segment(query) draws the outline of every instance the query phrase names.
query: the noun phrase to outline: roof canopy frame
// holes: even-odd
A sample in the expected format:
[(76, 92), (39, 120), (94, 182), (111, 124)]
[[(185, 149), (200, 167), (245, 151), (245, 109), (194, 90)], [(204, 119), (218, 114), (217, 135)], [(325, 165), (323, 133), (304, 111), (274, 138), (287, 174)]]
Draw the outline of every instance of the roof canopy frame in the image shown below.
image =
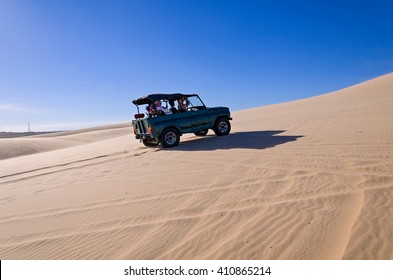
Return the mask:
[(182, 97), (186, 97), (199, 96), (196, 94), (184, 94), (178, 93), (166, 94), (160, 93), (156, 93), (154, 94), (150, 94), (146, 96), (141, 97), (132, 101), (133, 104), (137, 106), (139, 105), (150, 104), (156, 102), (154, 101), (163, 100), (177, 100), (181, 98)]

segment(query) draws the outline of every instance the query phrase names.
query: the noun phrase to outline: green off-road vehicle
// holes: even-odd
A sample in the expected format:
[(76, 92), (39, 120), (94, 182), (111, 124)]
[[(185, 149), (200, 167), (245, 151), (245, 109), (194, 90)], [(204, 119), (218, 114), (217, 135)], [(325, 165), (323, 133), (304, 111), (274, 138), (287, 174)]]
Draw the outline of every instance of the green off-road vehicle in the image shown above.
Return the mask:
[[(165, 148), (173, 147), (178, 145), (182, 134), (189, 133), (193, 133), (198, 136), (205, 136), (211, 128), (217, 136), (229, 135), (231, 128), (230, 122), (231, 118), (229, 108), (225, 107), (206, 107), (197, 94), (184, 94), (177, 93), (173, 94), (151, 94), (132, 101), (137, 107), (138, 114), (135, 114), (135, 120), (132, 121), (135, 137), (141, 140), (145, 146), (152, 147), (160, 145)], [(144, 106), (146, 113), (140, 113), (140, 106)]]

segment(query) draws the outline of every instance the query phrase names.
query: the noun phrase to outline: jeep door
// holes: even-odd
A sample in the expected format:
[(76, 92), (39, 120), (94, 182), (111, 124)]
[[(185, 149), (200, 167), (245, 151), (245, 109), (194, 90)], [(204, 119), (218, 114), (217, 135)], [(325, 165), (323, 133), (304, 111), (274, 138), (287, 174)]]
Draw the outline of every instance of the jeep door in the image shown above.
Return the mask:
[(210, 128), (208, 115), (208, 111), (199, 96), (195, 95), (196, 96), (191, 96), (187, 99), (189, 103), (189, 109), (192, 113), (192, 121), (193, 131), (191, 132), (197, 132), (203, 130), (209, 129)]
[(183, 112), (174, 114), (171, 115), (176, 122), (178, 126), (179, 127), (180, 127), (182, 133), (189, 133), (194, 131), (193, 128), (193, 119), (192, 112)]
[(209, 119), (207, 113), (207, 109), (202, 109), (200, 110), (193, 110), (191, 111), (192, 115), (192, 125), (193, 129), (192, 132), (196, 132), (208, 129), (210, 128)]

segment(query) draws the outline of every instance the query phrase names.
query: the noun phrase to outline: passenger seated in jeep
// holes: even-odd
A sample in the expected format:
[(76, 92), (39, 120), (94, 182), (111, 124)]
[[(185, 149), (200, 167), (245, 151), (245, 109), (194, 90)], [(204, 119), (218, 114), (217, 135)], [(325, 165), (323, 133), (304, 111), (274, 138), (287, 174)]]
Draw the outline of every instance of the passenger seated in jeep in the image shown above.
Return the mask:
[(178, 113), (178, 110), (176, 109), (174, 100), (169, 100), (169, 105), (171, 106), (170, 111), (173, 113)]
[(186, 112), (187, 110), (187, 106), (188, 108), (189, 102), (183, 97), (181, 97), (178, 101), (178, 111), (181, 112)]
[(171, 114), (173, 113), (166, 108), (162, 106), (162, 102), (159, 100), (155, 102), (156, 107), (156, 111), (161, 112), (163, 112), (165, 114)]
[(152, 117), (153, 115), (155, 110), (154, 105), (152, 102), (151, 105), (150, 103), (147, 107), (146, 105), (146, 114), (148, 117)]

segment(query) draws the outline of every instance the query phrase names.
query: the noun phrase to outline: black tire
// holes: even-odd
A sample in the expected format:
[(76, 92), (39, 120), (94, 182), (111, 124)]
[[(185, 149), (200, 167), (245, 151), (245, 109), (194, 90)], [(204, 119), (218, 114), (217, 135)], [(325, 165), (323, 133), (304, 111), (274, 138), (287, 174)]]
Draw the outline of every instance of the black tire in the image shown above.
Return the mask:
[(208, 132), (208, 129), (204, 130), (197, 132), (193, 133), (197, 136), (206, 136)]
[(153, 139), (144, 139), (142, 140), (144, 145), (147, 147), (156, 147), (160, 144)]
[(216, 122), (213, 129), (216, 135), (218, 136), (222, 136), (227, 135), (229, 134), (231, 129), (231, 125), (228, 119), (224, 118), (218, 118)]
[(166, 128), (160, 136), (160, 142), (162, 147), (165, 148), (169, 148), (174, 147), (178, 145), (180, 141), (180, 134), (177, 129), (173, 128)]

